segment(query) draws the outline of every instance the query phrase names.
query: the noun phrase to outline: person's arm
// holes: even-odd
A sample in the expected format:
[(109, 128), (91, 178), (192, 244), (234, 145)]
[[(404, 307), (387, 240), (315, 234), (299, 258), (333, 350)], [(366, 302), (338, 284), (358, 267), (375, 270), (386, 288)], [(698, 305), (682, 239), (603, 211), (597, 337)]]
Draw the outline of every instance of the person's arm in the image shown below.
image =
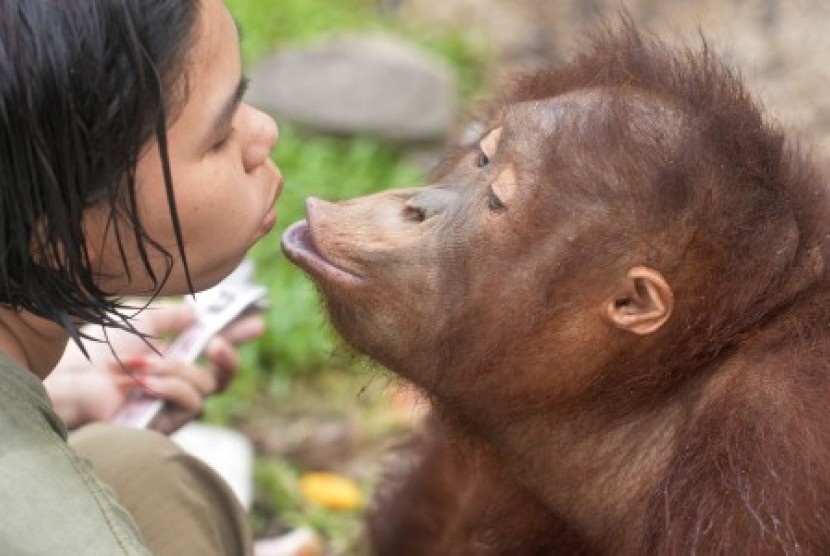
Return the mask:
[[(260, 316), (248, 316), (233, 324), (211, 341), (204, 351), (206, 365), (190, 364), (167, 360), (157, 354), (140, 337), (121, 330), (84, 329), (86, 333), (109, 342), (84, 342), (91, 359), (86, 359), (77, 346), (70, 342), (60, 362), (44, 383), (57, 413), (63, 418), (68, 428), (72, 429), (93, 421), (107, 421), (124, 403), (131, 391), (142, 388), (173, 404), (190, 418), (198, 414), (206, 397), (224, 389), (236, 373), (239, 363), (235, 345), (257, 337), (264, 332), (264, 322)], [(153, 338), (174, 335), (193, 322), (193, 308), (183, 302), (155, 302), (132, 321), (137, 329)], [(151, 343), (163, 354), (165, 345), (160, 339), (150, 339)]]

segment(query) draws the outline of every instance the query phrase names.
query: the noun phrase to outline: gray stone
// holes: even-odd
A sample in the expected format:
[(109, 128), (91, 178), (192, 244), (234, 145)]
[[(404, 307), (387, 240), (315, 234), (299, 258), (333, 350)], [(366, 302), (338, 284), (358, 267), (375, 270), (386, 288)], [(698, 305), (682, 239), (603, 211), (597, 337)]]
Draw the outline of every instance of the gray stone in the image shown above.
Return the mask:
[(444, 63), (397, 39), (379, 35), (367, 36), (341, 36), (307, 48), (280, 51), (260, 64), (252, 73), (252, 83), (248, 98), (250, 102), (278, 118), (328, 132), (343, 134), (366, 134), (403, 142), (429, 141), (443, 138), (454, 119), (456, 89), (452, 72)]

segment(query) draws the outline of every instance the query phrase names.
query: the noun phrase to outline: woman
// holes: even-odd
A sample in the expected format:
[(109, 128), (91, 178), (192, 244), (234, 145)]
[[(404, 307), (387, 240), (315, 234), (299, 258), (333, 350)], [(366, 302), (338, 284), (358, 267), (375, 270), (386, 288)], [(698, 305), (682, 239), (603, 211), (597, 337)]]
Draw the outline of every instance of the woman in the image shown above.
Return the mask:
[(240, 101), (244, 91), (236, 27), (221, 0), (79, 0), (70, 2), (14, 1), (0, 3), (0, 209), (3, 221), (0, 242), (0, 484), (5, 510), (0, 525), (0, 552), (7, 554), (229, 554), (250, 551), (250, 541), (233, 499), (208, 470), (189, 460), (160, 435), (133, 431), (94, 431), (79, 439), (75, 447), (91, 457), (95, 471), (116, 482), (133, 476), (138, 484), (113, 484), (119, 499), (67, 444), (65, 429), (49, 403), (41, 382), (52, 372), (70, 338), (78, 338), (79, 325), (89, 323), (131, 330), (134, 311), (120, 302), (121, 296), (184, 294), (212, 286), (237, 266), (249, 248), (275, 225), (274, 205), (283, 181), (268, 156), (278, 137), (274, 121)]

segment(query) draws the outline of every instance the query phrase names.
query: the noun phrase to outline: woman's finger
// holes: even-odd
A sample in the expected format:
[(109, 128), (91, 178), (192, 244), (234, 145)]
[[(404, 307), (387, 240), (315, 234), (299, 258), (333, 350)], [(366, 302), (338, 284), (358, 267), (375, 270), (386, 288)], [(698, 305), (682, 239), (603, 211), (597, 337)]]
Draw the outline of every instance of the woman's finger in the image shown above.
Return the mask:
[(265, 331), (266, 327), (265, 320), (259, 315), (250, 315), (241, 318), (231, 324), (222, 331), (221, 336), (232, 344), (238, 344), (252, 340), (262, 335)]
[(177, 376), (169, 376), (152, 375), (141, 378), (141, 382), (143, 386), (148, 392), (189, 412), (198, 413), (202, 408), (204, 396), (193, 384), (184, 380)]
[(209, 343), (205, 350), (205, 354), (212, 366), (216, 384), (215, 392), (221, 392), (228, 386), (238, 370), (240, 362), (240, 358), (238, 353), (231, 343), (223, 337), (215, 337)]

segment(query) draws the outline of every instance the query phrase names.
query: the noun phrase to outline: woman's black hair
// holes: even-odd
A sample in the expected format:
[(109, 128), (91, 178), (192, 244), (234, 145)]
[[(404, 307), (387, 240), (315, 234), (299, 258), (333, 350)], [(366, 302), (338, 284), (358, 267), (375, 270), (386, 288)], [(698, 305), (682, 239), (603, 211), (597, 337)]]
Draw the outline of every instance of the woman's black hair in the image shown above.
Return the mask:
[[(135, 190), (135, 169), (138, 158), (151, 139), (157, 139), (178, 251), (192, 291), (175, 204), (166, 145), (166, 128), (186, 97), (185, 64), (196, 34), (198, 0), (18, 0), (0, 2), (0, 221), (0, 304), (21, 309), (63, 324), (74, 336), (76, 321), (131, 328), (124, 314), (125, 304), (97, 286), (82, 227), (82, 212), (93, 203), (105, 202), (110, 205), (109, 232), (115, 234), (126, 270), (124, 244), (134, 241), (157, 293), (171, 272), (174, 256), (146, 235), (139, 218)], [(159, 277), (151, 266), (147, 249), (159, 250), (167, 260), (166, 273)]]

